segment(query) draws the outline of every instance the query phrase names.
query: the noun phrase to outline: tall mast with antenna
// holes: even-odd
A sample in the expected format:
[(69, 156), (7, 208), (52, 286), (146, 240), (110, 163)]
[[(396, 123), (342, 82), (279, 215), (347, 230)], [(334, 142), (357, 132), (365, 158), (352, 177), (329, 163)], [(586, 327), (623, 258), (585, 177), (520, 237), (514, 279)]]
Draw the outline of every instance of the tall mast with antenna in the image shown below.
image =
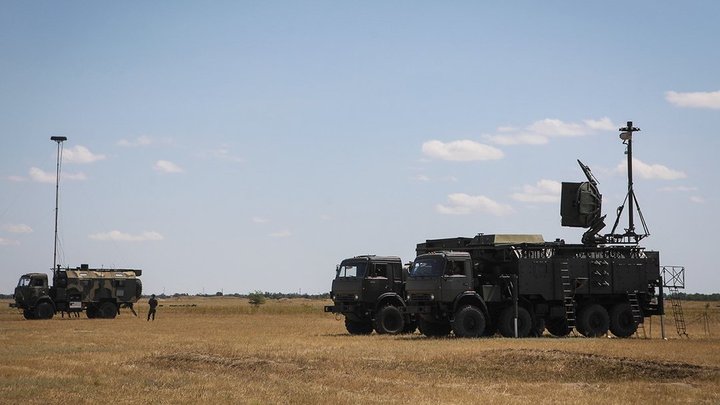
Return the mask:
[(59, 185), (61, 163), (62, 151), (62, 143), (67, 140), (67, 137), (61, 136), (53, 136), (49, 139), (58, 143), (57, 154), (56, 183), (55, 204), (55, 212), (54, 235), (54, 242), (53, 265), (53, 272), (57, 271), (57, 262), (58, 226)]

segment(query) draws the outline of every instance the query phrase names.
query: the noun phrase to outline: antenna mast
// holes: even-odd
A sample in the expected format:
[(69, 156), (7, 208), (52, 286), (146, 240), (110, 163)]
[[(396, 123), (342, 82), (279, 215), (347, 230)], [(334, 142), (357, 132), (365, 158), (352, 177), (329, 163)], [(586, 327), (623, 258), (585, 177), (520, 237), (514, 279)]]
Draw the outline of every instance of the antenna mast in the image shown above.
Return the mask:
[[(637, 243), (650, 234), (638, 203), (633, 189), (632, 154), (632, 144), (633, 132), (637, 132), (641, 129), (633, 126), (633, 121), (628, 121), (626, 127), (618, 129), (621, 132), (619, 136), (626, 148), (628, 175), (628, 181), (627, 194), (623, 203), (617, 210), (617, 216), (614, 225), (610, 234), (606, 235), (606, 239), (612, 243)], [(627, 201), (629, 211), (628, 214), (628, 228), (626, 228), (624, 234), (615, 234), (623, 210)], [(639, 234), (635, 233), (634, 214), (636, 208), (643, 227), (643, 234)]]
[(58, 234), (57, 230), (58, 226), (58, 219), (59, 185), (61, 162), (62, 152), (62, 143), (67, 140), (67, 137), (61, 136), (53, 136), (49, 139), (58, 143), (57, 154), (56, 183), (55, 204), (55, 213), (54, 236), (53, 270), (55, 273), (57, 266), (57, 252)]

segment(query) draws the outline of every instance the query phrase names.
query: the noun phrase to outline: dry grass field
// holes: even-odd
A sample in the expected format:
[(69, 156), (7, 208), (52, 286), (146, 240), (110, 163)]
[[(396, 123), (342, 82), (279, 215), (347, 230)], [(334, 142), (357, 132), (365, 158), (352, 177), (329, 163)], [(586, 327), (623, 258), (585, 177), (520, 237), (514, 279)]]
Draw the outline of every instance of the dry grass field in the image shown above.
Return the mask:
[(720, 403), (720, 306), (712, 302), (708, 310), (711, 336), (706, 336), (703, 320), (704, 303), (684, 303), (690, 339), (678, 338), (670, 315), (666, 321), (667, 340), (659, 340), (659, 318), (653, 321), (652, 339), (590, 339), (581, 337), (516, 339), (429, 339), (417, 334), (406, 336), (349, 336), (333, 315), (322, 313), (323, 301), (297, 300), (271, 301), (253, 312), (245, 300), (227, 297), (191, 298), (162, 300), (156, 322), (145, 322), (146, 300), (139, 307), (138, 319), (125, 310), (114, 320), (78, 318), (28, 321), (0, 300), (0, 402), (9, 404), (88, 403), (399, 403), (427, 404), (444, 403), (535, 403), (612, 404), (621, 403)]

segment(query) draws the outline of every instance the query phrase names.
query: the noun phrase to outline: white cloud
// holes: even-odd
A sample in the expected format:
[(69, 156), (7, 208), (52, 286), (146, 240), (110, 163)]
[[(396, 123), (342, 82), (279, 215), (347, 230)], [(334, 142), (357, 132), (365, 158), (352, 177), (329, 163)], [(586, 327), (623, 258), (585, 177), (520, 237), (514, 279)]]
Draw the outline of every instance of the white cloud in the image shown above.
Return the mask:
[[(688, 177), (684, 172), (671, 169), (661, 164), (648, 164), (641, 161), (639, 159), (633, 158), (633, 173), (638, 174), (641, 178), (649, 180), (655, 179), (662, 180), (674, 180)], [(616, 168), (616, 172), (621, 173), (627, 173), (627, 161), (623, 160)]]
[[(45, 183), (56, 183), (56, 172), (46, 172), (41, 169), (35, 167), (31, 167), (29, 171), (29, 175), (30, 179), (36, 182)], [(61, 180), (77, 180), (82, 181), (87, 179), (84, 173), (80, 172), (76, 173), (61, 172)]]
[(612, 131), (617, 129), (616, 125), (607, 117), (604, 117), (598, 120), (594, 120), (590, 119), (584, 120), (584, 122), (587, 126), (589, 128), (593, 130), (608, 131)]
[(670, 186), (666, 187), (662, 187), (657, 189), (658, 191), (663, 192), (686, 192), (697, 191), (698, 189), (697, 187), (683, 186)]
[(146, 231), (136, 235), (122, 232), (117, 230), (114, 230), (109, 232), (99, 233), (89, 235), (90, 239), (105, 241), (141, 242), (142, 241), (157, 241), (165, 239), (160, 233), (153, 231)]
[(154, 143), (153, 139), (147, 136), (141, 136), (131, 140), (122, 139), (116, 143), (118, 146), (129, 147), (135, 147), (146, 146), (150, 145)]
[(523, 193), (516, 193), (512, 194), (512, 198), (518, 201), (524, 202), (543, 203), (551, 203), (559, 201), (562, 187), (560, 182), (543, 179), (536, 183), (536, 185), (523, 185)]
[(21, 176), (11, 175), (9, 176), (7, 176), (6, 179), (13, 182), (23, 182), (27, 180), (27, 179)]
[(548, 136), (576, 136), (585, 135), (589, 128), (581, 124), (564, 122), (558, 119), (542, 119), (544, 120), (537, 121), (527, 127), (530, 133), (538, 134)]
[(477, 212), (500, 216), (511, 214), (513, 210), (510, 206), (499, 203), (485, 196), (474, 196), (463, 193), (456, 193), (448, 195), (448, 205), (439, 204), (435, 207), (440, 214), (459, 215), (465, 215)]
[(690, 199), (691, 202), (699, 204), (704, 204), (706, 201), (703, 197), (699, 196), (691, 196)]
[(720, 91), (708, 92), (690, 92), (684, 93), (672, 91), (665, 92), (665, 100), (678, 107), (697, 108), (720, 109)]
[(486, 139), (492, 143), (503, 146), (522, 145), (520, 144), (529, 145), (540, 145), (549, 143), (549, 138), (543, 135), (523, 133), (522, 134), (508, 135), (484, 135), (484, 139)]
[(180, 167), (174, 163), (166, 160), (159, 160), (155, 163), (154, 168), (156, 170), (165, 173), (181, 173), (185, 171)]
[(269, 220), (265, 218), (256, 216), (256, 217), (251, 218), (252, 222), (256, 223), (257, 224), (261, 224), (269, 222)]
[(33, 231), (31, 227), (25, 224), (7, 224), (3, 226), (3, 230), (4, 230), (11, 233), (32, 233)]
[(427, 182), (431, 181), (431, 178), (425, 175), (417, 175), (412, 178), (412, 179), (416, 181), (423, 182)]
[(206, 158), (227, 161), (240, 163), (245, 162), (243, 158), (232, 154), (228, 148), (221, 147), (217, 149), (206, 151), (200, 154), (201, 158)]
[(470, 161), (493, 160), (501, 159), (504, 155), (502, 151), (494, 147), (469, 140), (459, 140), (446, 143), (436, 140), (432, 140), (423, 143), (422, 150), (424, 154), (432, 158), (453, 161)]
[(8, 239), (0, 237), (0, 246), (15, 246), (20, 244), (19, 241), (15, 240)]
[(106, 159), (106, 155), (92, 153), (89, 149), (83, 146), (78, 145), (71, 148), (67, 148), (63, 150), (63, 161), (67, 163), (74, 163), (83, 164), (92, 163), (97, 161)]
[(289, 230), (285, 229), (286, 230), (282, 230), (275, 232), (271, 233), (269, 236), (277, 238), (281, 238), (290, 237), (292, 234), (293, 233)]
[(495, 134), (484, 134), (483, 138), (494, 144), (501, 145), (538, 145), (547, 144), (551, 138), (558, 137), (576, 137), (588, 135), (598, 131), (608, 131), (613, 130), (617, 127), (607, 116), (599, 119), (586, 119), (579, 123), (567, 122), (557, 119), (546, 118), (532, 123), (522, 128), (508, 126), (498, 127)]

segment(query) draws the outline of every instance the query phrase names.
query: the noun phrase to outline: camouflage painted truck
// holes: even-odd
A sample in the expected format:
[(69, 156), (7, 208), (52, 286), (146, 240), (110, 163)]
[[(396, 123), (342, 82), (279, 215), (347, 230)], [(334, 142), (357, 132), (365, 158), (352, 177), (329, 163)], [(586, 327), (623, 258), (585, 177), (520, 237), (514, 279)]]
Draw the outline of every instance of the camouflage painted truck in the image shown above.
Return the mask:
[(404, 314), (405, 300), (405, 283), (407, 276), (407, 269), (403, 269), (401, 258), (392, 256), (363, 255), (343, 260), (336, 268), (336, 276), (332, 283), (331, 297), (335, 305), (324, 307), (324, 311), (344, 315), (346, 329), (351, 334), (370, 334), (374, 330), (379, 334), (388, 334), (411, 333), (415, 331), (416, 327), (413, 315)]
[(10, 306), (20, 309), (26, 319), (50, 319), (58, 312), (85, 312), (88, 318), (114, 318), (119, 313), (119, 309), (125, 307), (131, 309), (141, 296), (142, 290), (142, 284), (139, 278), (142, 270), (124, 269), (90, 269), (86, 263), (75, 269), (60, 269), (60, 265), (53, 273), (53, 285), (49, 287), (47, 273), (30, 273), (22, 275), (14, 293), (14, 301)]

